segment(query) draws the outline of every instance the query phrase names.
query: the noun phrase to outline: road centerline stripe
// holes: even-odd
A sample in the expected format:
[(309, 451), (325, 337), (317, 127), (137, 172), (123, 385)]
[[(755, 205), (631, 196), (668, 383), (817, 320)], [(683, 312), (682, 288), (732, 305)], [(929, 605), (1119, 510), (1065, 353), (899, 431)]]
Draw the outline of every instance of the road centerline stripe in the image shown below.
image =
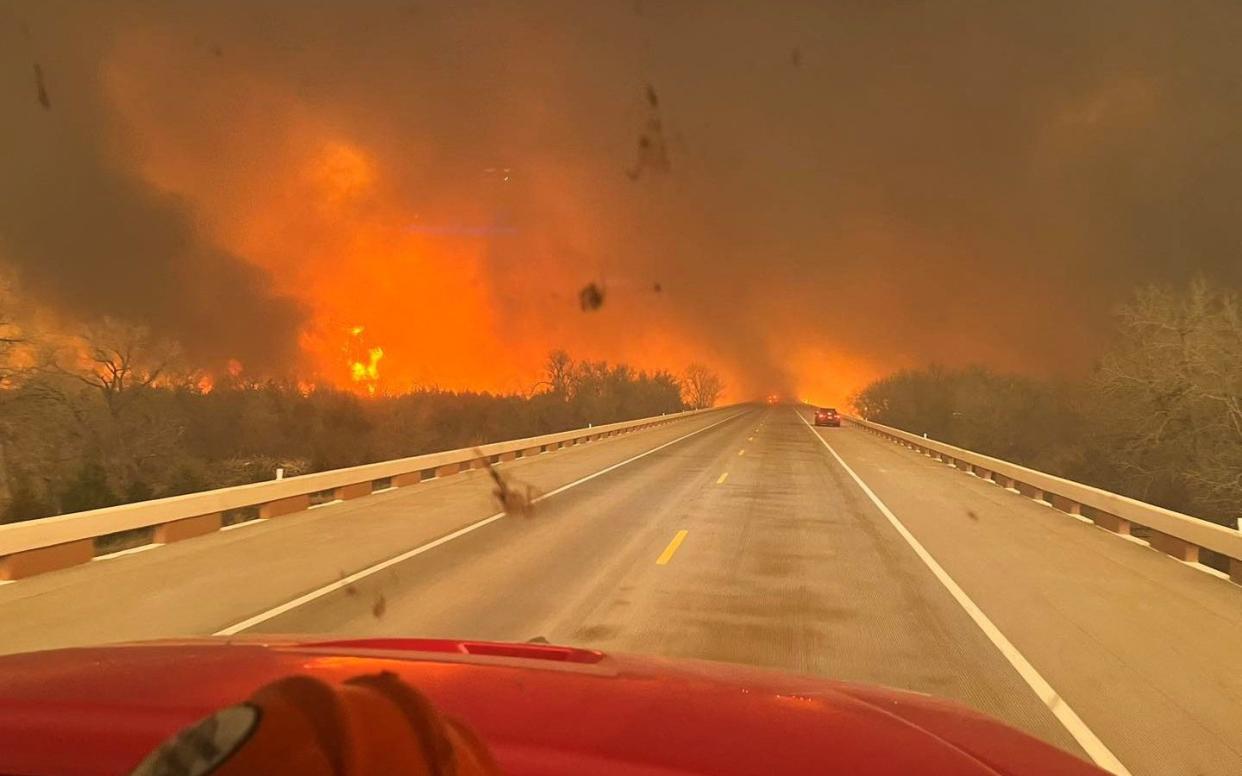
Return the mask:
[[(347, 587), (364, 578), (456, 539), (505, 517), (505, 512), (498, 512), (431, 541), (335, 581), (312, 590), (283, 604), (273, 607), (213, 633), (213, 637), (234, 635), (338, 590)], [(578, 479), (534, 499), (530, 503), (538, 503), (668, 447), (679, 442), (739, 417), (742, 413), (733, 413), (727, 417)]]
[(687, 535), (688, 531), (684, 529), (678, 531), (665, 549), (661, 554), (656, 561), (656, 565), (667, 565)]
[(727, 472), (722, 473), (718, 479), (717, 478), (716, 484), (723, 484), (727, 478), (729, 473)]
[(1034, 692), (1098, 766), (1118, 776), (1131, 776), (1130, 772), (1094, 733), (1069, 705), (1018, 650), (938, 562), (820, 434), (806, 420), (799, 411), (793, 411), (813, 435), (834, 458), (896, 530), (900, 535)]

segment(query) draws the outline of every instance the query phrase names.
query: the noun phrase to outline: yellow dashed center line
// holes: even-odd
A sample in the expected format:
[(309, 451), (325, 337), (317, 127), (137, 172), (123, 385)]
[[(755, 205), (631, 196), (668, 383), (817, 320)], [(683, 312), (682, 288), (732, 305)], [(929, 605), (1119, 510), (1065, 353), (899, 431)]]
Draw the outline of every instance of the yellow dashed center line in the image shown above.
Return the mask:
[(656, 561), (657, 565), (667, 565), (685, 538), (688, 532), (684, 529), (678, 531), (663, 552)]
[(723, 472), (717, 480), (715, 484), (723, 484), (728, 476), (728, 472)]
[(741, 449), (740, 451), (739, 449), (738, 455), (740, 456), (744, 455), (745, 451), (745, 449)]

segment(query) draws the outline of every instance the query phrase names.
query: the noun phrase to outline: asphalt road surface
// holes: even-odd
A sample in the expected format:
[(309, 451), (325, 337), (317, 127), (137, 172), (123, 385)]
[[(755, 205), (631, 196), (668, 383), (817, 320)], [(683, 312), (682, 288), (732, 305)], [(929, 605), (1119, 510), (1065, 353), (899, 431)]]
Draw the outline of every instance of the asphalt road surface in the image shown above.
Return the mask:
[(519, 641), (533, 638), (612, 651), (730, 661), (897, 687), (956, 699), (1065, 749), (1140, 774), (1242, 774), (1242, 588), (851, 427), (812, 429), (800, 409), (784, 406), (722, 410), (655, 429), (502, 465), (503, 475), (547, 494), (527, 517), (498, 516), (486, 472), (477, 471), (0, 586), (0, 651), (179, 635), (254, 633), (435, 636)]

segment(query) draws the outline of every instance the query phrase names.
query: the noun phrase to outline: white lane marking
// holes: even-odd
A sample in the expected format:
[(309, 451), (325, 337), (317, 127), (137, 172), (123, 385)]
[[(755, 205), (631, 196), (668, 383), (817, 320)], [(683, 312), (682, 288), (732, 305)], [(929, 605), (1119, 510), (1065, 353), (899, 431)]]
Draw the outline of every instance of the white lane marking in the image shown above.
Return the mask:
[(146, 544), (109, 553), (96, 556), (92, 558), (92, 562), (130, 555), (150, 550), (155, 548), (165, 546), (161, 543), (151, 542)]
[(1178, 562), (1202, 572), (1212, 575), (1225, 580), (1232, 580), (1229, 574), (1209, 566), (1204, 565), (1200, 563), (1189, 561), (1185, 561), (1174, 559)]
[[(366, 577), (426, 552), (492, 523), (504, 517), (506, 513), (500, 512), (470, 524), (449, 534), (385, 560), (309, 592), (292, 600), (215, 632), (214, 636), (234, 635), (337, 590), (344, 588)], [(732, 414), (726, 418), (686, 434), (560, 487), (534, 499), (531, 503), (537, 503), (585, 483), (612, 471), (735, 418), (738, 414)]]
[(254, 518), (247, 520), (241, 521), (224, 526), (219, 530), (224, 531), (228, 531), (252, 525), (255, 525), (268, 522), (268, 519), (260, 518)]
[(828, 443), (800, 414), (795, 411), (801, 421), (845, 470), (976, 624), (1098, 766), (1118, 776), (1130, 776), (1130, 772), (998, 628), (891, 511)]

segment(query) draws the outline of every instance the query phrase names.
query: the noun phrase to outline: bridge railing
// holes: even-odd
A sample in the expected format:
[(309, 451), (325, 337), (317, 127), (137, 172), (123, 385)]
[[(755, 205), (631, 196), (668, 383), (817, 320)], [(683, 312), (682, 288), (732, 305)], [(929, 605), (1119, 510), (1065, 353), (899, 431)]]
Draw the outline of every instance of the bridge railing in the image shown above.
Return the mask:
[(555, 433), (262, 482), (15, 523), (0, 525), (0, 580), (12, 580), (91, 561), (100, 551), (101, 539), (129, 533), (144, 534), (140, 543), (164, 544), (211, 533), (238, 519), (273, 518), (307, 510), (312, 504), (357, 498), (394, 487), (403, 487), (448, 476), (483, 465), (483, 461), (500, 462), (541, 454), (603, 438), (667, 424), (712, 410), (695, 410)]
[(1041, 501), (1070, 514), (1081, 516), (1112, 532), (1129, 536), (1134, 526), (1143, 526), (1149, 546), (1183, 561), (1200, 564), (1202, 549), (1223, 556), (1231, 580), (1242, 585), (1242, 532), (1233, 529), (1097, 488), (1068, 480), (860, 418), (845, 416), (848, 421), (875, 434), (1034, 499)]

